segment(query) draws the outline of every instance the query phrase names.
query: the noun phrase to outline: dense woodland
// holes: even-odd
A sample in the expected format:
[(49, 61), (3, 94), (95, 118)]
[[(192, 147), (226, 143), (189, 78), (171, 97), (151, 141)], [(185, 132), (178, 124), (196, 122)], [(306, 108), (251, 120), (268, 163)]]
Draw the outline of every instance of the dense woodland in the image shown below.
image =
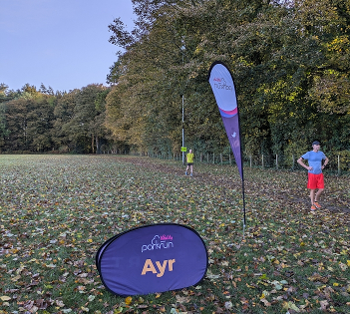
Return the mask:
[(89, 85), (79, 90), (75, 90), (68, 92), (54, 92), (52, 88), (47, 88), (42, 84), (38, 91), (35, 86), (25, 85), (22, 89), (17, 91), (7, 90), (7, 86), (2, 83), (2, 97), (0, 107), (0, 148), (1, 152), (16, 153), (45, 152), (101, 153), (101, 150), (108, 151), (115, 149), (109, 132), (104, 125), (105, 117), (105, 99), (110, 89), (100, 85)]
[(248, 155), (297, 155), (309, 149), (313, 139), (321, 141), (323, 150), (329, 154), (347, 155), (350, 148), (350, 2), (346, 0), (284, 0), (132, 0), (137, 18), (134, 30), (129, 33), (120, 19), (116, 19), (108, 26), (111, 33), (110, 43), (124, 49), (118, 56), (107, 77), (110, 88), (99, 85), (91, 85), (68, 93), (56, 92), (43, 86), (38, 90), (28, 84), (20, 91), (10, 91), (3, 83), (0, 97), (0, 148), (2, 152), (31, 151), (35, 152), (52, 151), (95, 153), (118, 150), (152, 154), (160, 152), (170, 154), (179, 153), (181, 145), (181, 94), (185, 100), (185, 124), (186, 146), (194, 148), (195, 152), (218, 153), (229, 151), (227, 138), (207, 78), (210, 65), (217, 60), (224, 61), (233, 73), (238, 96), (244, 153)]

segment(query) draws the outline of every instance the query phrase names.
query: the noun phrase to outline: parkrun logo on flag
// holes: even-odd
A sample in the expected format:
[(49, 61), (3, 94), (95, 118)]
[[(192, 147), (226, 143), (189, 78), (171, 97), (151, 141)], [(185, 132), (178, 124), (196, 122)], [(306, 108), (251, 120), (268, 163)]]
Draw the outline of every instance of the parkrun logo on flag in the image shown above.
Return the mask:
[(160, 235), (155, 235), (151, 241), (151, 243), (146, 245), (142, 245), (141, 250), (142, 254), (145, 251), (150, 251), (160, 249), (167, 249), (174, 246), (173, 242), (171, 242), (173, 239), (174, 238), (170, 235), (166, 235), (158, 236)]
[(223, 78), (215, 78), (213, 79), (215, 83), (214, 82), (214, 87), (218, 89), (222, 89), (232, 91), (233, 89), (233, 87), (232, 86), (228, 86), (226, 83), (225, 79)]

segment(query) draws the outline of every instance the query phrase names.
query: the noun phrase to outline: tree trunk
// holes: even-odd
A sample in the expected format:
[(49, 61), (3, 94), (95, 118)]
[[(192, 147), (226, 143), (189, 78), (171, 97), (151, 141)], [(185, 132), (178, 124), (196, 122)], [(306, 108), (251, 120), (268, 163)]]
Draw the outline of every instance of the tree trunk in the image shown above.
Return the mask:
[(92, 134), (92, 140), (91, 144), (92, 150), (92, 154), (94, 154), (94, 134)]
[(99, 138), (98, 136), (95, 137), (96, 141), (96, 154), (100, 154), (101, 153), (100, 149), (100, 145)]

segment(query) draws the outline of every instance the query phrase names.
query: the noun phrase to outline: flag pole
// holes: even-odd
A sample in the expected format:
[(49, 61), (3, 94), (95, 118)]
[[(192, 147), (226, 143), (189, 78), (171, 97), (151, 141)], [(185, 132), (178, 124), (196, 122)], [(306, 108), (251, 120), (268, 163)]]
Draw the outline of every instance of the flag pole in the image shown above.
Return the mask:
[(243, 208), (243, 241), (245, 238), (246, 218), (245, 198), (245, 193), (244, 176), (243, 159), (243, 155), (241, 141), (241, 130), (240, 121), (239, 108), (237, 103), (238, 121), (238, 122), (240, 141), (240, 147), (241, 161), (240, 159), (241, 165), (241, 170), (242, 178), (241, 176), (242, 184), (242, 190)]
[(245, 239), (245, 235), (246, 219), (246, 215), (245, 204), (245, 200), (244, 183), (244, 179), (242, 179), (242, 188), (243, 204), (243, 239)]

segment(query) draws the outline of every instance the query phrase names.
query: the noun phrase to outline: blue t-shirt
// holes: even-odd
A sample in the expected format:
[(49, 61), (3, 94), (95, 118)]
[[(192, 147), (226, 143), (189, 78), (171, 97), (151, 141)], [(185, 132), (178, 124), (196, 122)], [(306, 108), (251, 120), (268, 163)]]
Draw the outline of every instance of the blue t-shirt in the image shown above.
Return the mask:
[(326, 158), (325, 154), (321, 151), (316, 152), (312, 151), (310, 151), (305, 154), (301, 156), (304, 160), (308, 160), (309, 166), (313, 167), (312, 168), (312, 170), (308, 170), (308, 172), (314, 174), (318, 174), (322, 173), (322, 168), (321, 170), (322, 164), (322, 160), (326, 159)]

